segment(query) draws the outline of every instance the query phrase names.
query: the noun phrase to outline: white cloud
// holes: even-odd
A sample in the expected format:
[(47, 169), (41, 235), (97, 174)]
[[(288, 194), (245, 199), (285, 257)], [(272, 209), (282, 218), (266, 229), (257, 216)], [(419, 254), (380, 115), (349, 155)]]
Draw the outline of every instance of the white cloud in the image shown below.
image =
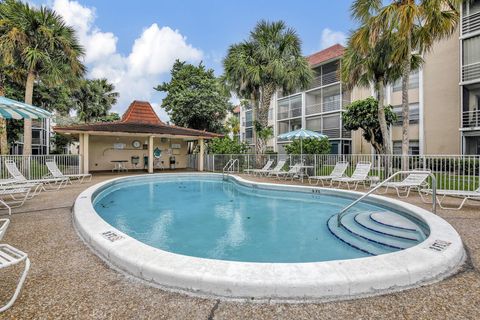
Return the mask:
[(180, 34), (178, 30), (173, 30), (169, 27), (164, 27), (160, 28), (155, 22), (149, 28), (145, 29), (140, 37), (136, 39), (131, 52), (128, 58), (130, 72), (137, 75), (144, 74), (156, 74), (168, 72), (176, 59), (192, 61), (200, 61), (202, 57), (202, 52), (188, 44), (185, 37)]
[(66, 23), (74, 27), (78, 34), (79, 40), (86, 50), (85, 61), (89, 69), (88, 77), (95, 78), (106, 78), (114, 84), (120, 95), (117, 105), (113, 107), (113, 111), (122, 113), (134, 99), (150, 101), (162, 120), (169, 121), (168, 116), (164, 110), (160, 108), (158, 102), (153, 102), (155, 92), (153, 88), (164, 80), (176, 59), (192, 62), (199, 62), (203, 57), (203, 52), (189, 44), (186, 37), (178, 31), (166, 26), (160, 27), (155, 23), (144, 29), (140, 36), (135, 40), (130, 53), (126, 55), (119, 53), (116, 46), (118, 39), (112, 32), (104, 32), (95, 26), (96, 13), (94, 8), (86, 7), (76, 1), (64, 0), (54, 0), (52, 8), (64, 17)]
[(322, 30), (321, 41), (321, 49), (324, 49), (338, 43), (344, 45), (346, 41), (347, 38), (346, 34), (340, 31), (334, 31), (328, 28), (326, 28)]

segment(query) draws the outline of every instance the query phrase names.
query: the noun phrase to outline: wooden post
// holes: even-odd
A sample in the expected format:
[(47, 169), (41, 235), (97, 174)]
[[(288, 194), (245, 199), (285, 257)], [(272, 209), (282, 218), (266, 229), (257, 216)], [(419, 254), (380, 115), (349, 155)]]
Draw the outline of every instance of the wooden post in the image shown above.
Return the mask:
[(149, 136), (148, 149), (148, 173), (153, 173), (153, 156), (154, 158), (153, 151), (154, 153), (153, 146), (153, 136)]
[(200, 148), (199, 153), (199, 167), (198, 165), (199, 171), (204, 171), (204, 139), (202, 138), (200, 139), (199, 140), (199, 144)]

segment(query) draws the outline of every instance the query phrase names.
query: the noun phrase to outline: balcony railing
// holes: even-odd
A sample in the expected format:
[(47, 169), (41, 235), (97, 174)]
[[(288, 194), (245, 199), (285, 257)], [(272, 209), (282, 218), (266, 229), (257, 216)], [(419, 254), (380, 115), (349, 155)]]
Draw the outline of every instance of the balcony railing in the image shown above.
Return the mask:
[(290, 118), (301, 117), (302, 115), (302, 109), (303, 108), (300, 107), (296, 108), (290, 109), (286, 111), (278, 112), (277, 116), (277, 120), (287, 119)]
[(464, 65), (462, 68), (462, 81), (466, 82), (467, 81), (475, 80), (476, 79), (480, 79), (480, 62), (476, 62), (478, 63), (467, 64), (469, 65)]
[(335, 83), (340, 81), (339, 76), (337, 71), (333, 71), (335, 72), (326, 73), (313, 79), (312, 83), (310, 84), (309, 89), (311, 89), (324, 86)]
[(462, 18), (462, 35), (465, 35), (480, 30), (480, 12), (476, 12), (478, 13), (471, 14)]
[(464, 111), (462, 114), (462, 127), (465, 128), (475, 128), (480, 127), (480, 111), (478, 110), (474, 110), (472, 111)]

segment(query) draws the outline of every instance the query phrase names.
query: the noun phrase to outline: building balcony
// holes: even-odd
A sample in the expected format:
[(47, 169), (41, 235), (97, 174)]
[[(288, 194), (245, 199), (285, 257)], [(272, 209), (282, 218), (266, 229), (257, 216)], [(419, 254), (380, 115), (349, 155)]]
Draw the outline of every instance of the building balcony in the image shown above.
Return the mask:
[(472, 14), (462, 17), (462, 36), (473, 33), (479, 31), (480, 31), (480, 12), (477, 12)]
[(337, 99), (336, 100), (324, 102), (324, 103), (315, 104), (307, 105), (306, 108), (305, 112), (307, 116), (317, 114), (329, 112), (342, 110), (344, 106), (348, 105), (351, 101)]
[(474, 63), (462, 66), (462, 82), (467, 82), (475, 80), (480, 80), (480, 62), (475, 62), (477, 63)]
[(300, 107), (301, 108), (297, 108), (291, 109), (286, 111), (278, 112), (277, 116), (277, 120), (282, 120), (292, 118), (302, 117), (302, 108)]
[(312, 82), (309, 87), (309, 89), (317, 88), (320, 87), (325, 86), (336, 83), (340, 81), (338, 71), (333, 71), (335, 72), (330, 72), (314, 78)]
[(462, 116), (462, 128), (479, 128), (480, 126), (480, 110), (473, 110), (471, 111), (463, 111)]

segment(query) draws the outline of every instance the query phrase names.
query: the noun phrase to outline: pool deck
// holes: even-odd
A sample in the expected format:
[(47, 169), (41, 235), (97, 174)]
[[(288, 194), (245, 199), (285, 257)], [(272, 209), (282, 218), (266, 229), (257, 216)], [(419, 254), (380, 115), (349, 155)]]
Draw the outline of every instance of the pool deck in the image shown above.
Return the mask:
[[(9, 228), (2, 242), (10, 244), (28, 253), (32, 263), (31, 269), (21, 295), (12, 308), (0, 315), (1, 319), (71, 319), (294, 319), (351, 319), (355, 318), (422, 319), (480, 319), (480, 205), (466, 205), (462, 211), (447, 211), (439, 209), (438, 214), (450, 223), (461, 235), (469, 257), (468, 261), (459, 273), (439, 283), (405, 291), (371, 298), (337, 302), (301, 304), (274, 304), (244, 303), (195, 297), (165, 291), (152, 287), (112, 269), (85, 246), (73, 228), (71, 209), (77, 195), (88, 186), (118, 176), (118, 174), (96, 174), (90, 183), (75, 184), (59, 192), (49, 192), (43, 193), (20, 208), (14, 209)], [(11, 268), (0, 272), (0, 300), (3, 304), (13, 292), (16, 278), (21, 270), (17, 268), (14, 273)], [(417, 195), (409, 196), (408, 202), (429, 209), (428, 205), (423, 204)], [(254, 178), (242, 175), (246, 179), (283, 183), (273, 179)]]

